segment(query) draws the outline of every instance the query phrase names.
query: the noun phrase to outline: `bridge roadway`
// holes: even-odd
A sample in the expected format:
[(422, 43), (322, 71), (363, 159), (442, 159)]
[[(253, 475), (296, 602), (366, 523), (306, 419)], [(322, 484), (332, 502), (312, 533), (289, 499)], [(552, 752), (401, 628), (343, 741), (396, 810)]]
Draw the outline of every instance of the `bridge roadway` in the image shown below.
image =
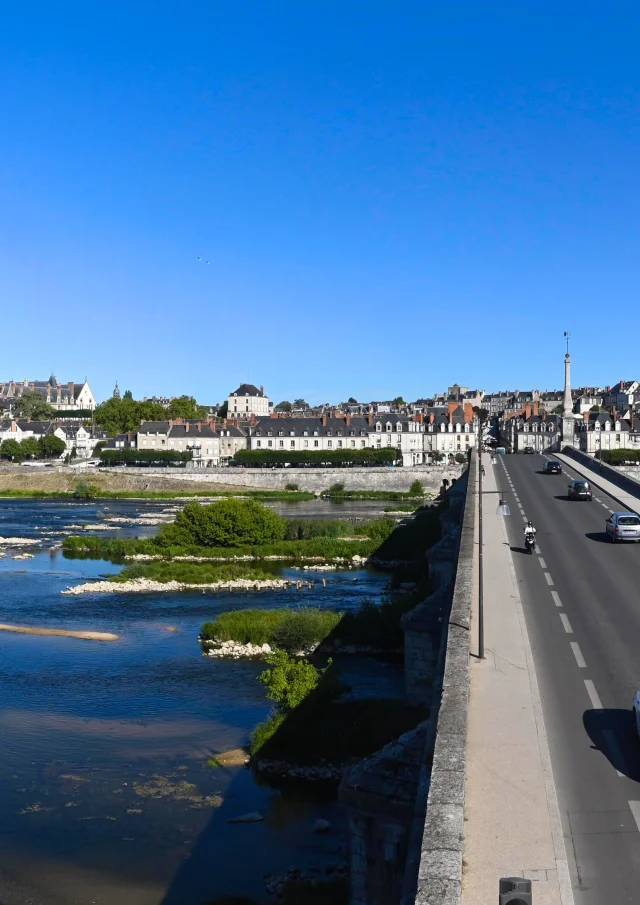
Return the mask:
[[(494, 469), (499, 488), (506, 489), (512, 515), (506, 519), (513, 558), (535, 662), (574, 891), (576, 905), (603, 905), (607, 903), (640, 903), (640, 743), (635, 732), (632, 711), (634, 695), (640, 684), (640, 544), (611, 544), (604, 535), (605, 521), (611, 512), (625, 509), (610, 496), (594, 488), (594, 502), (569, 502), (566, 496), (569, 477), (583, 477), (565, 464), (562, 476), (541, 474), (545, 455), (498, 457)], [(531, 519), (538, 532), (539, 554), (531, 556), (524, 552), (523, 515)], [(517, 831), (518, 820), (526, 821), (527, 815), (506, 812), (506, 817)], [(489, 456), (482, 456), (486, 467), (491, 468)], [(495, 497), (486, 497), (487, 509)]]

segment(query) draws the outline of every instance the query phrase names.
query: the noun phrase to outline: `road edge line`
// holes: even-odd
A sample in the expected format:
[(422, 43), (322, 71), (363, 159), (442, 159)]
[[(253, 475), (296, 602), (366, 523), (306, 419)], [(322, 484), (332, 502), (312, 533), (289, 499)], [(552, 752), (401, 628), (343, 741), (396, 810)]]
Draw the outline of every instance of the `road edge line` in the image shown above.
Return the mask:
[[(539, 745), (539, 750), (547, 800), (547, 807), (551, 828), (551, 832), (561, 900), (561, 905), (575, 905), (564, 834), (562, 826), (555, 782), (552, 769), (548, 740), (544, 720), (536, 672), (521, 599), (516, 578), (512, 552), (509, 545), (507, 555), (515, 605), (521, 629), (524, 650), (528, 673)], [(504, 538), (508, 541), (506, 525), (503, 518), (502, 525)]]

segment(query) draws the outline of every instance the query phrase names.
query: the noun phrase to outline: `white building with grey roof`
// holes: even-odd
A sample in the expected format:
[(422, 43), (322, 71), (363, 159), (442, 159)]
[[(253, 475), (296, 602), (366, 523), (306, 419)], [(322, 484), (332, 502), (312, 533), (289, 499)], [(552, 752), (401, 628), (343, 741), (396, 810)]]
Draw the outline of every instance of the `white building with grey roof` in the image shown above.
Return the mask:
[(228, 417), (244, 420), (249, 420), (254, 417), (258, 418), (269, 416), (273, 410), (273, 404), (265, 394), (263, 385), (259, 388), (250, 384), (243, 383), (233, 392), (228, 395)]

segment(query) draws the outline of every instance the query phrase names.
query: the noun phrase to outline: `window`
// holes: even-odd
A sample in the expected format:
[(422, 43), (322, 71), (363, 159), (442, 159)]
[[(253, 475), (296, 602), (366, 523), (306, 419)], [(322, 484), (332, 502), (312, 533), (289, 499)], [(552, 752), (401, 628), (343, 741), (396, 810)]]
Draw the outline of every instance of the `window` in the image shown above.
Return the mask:
[(400, 422), (398, 422), (396, 426), (397, 431), (400, 432), (402, 431), (402, 423)]
[(274, 441), (270, 440), (268, 442), (268, 447), (272, 447), (273, 446), (273, 442)]
[(290, 436), (295, 436), (295, 431), (293, 430), (292, 429), (289, 433)]
[(303, 436), (305, 436), (305, 437), (309, 435), (308, 430), (304, 430), (306, 431), (303, 431)]
[(343, 433), (342, 430), (337, 430), (337, 436), (342, 436)]
[(282, 440), (280, 440), (278, 446), (279, 444), (279, 448), (283, 448), (284, 444)]
[[(316, 430), (313, 431), (313, 436), (318, 436), (318, 431)], [(319, 444), (315, 443), (317, 444), (313, 444), (317, 446)]]
[(380, 422), (379, 421), (376, 425), (376, 431), (380, 431), (382, 430), (382, 426)]
[(343, 444), (342, 440), (338, 440), (337, 442), (337, 446), (340, 448), (342, 448)]
[(350, 442), (350, 446), (353, 448), (355, 448), (355, 440), (351, 440)]
[(278, 432), (278, 436), (284, 436), (284, 432), (281, 430), (279, 431)]
[(328, 448), (332, 448), (332, 440), (328, 440), (327, 442), (327, 446)]
[(257, 448), (260, 448), (261, 446), (261, 441), (259, 440), (257, 440), (256, 443)]
[(386, 429), (388, 432), (392, 430), (392, 424), (388, 422), (387, 421), (386, 428)]
[(272, 431), (270, 430), (267, 431), (267, 436), (272, 436)]
[(319, 446), (319, 442), (318, 440), (314, 440), (314, 447), (318, 448), (317, 447)]
[(366, 442), (365, 440), (361, 440), (361, 448), (365, 448), (366, 444)]
[(309, 445), (309, 441), (308, 440), (304, 440), (304, 446), (306, 449)]

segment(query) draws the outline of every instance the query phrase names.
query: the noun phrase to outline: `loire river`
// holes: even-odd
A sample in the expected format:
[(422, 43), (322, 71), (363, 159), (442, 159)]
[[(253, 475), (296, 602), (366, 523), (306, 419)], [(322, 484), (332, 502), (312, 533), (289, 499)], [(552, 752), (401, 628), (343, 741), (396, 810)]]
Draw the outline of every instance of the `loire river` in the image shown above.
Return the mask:
[[(202, 658), (197, 638), (201, 624), (228, 609), (306, 604), (346, 609), (382, 592), (387, 576), (366, 570), (317, 574), (327, 579), (326, 591), (319, 580), (312, 591), (61, 596), (65, 587), (116, 572), (120, 567), (101, 561), (66, 559), (57, 545), (64, 535), (111, 524), (110, 537), (146, 535), (156, 528), (104, 520), (160, 514), (173, 504), (0, 501), (0, 536), (39, 540), (36, 546), (4, 547), (0, 565), (0, 623), (115, 632), (122, 640), (102, 644), (62, 637), (29, 636), (0, 632), (0, 903), (6, 905), (198, 905), (221, 895), (243, 895), (267, 902), (263, 876), (283, 874), (289, 866), (325, 871), (345, 860), (345, 816), (333, 792), (288, 787), (281, 790), (258, 780), (246, 766), (207, 769), (207, 758), (247, 743), (251, 730), (270, 710), (257, 677), (264, 666), (255, 661)], [(402, 695), (401, 668), (366, 658), (342, 658), (343, 676), (357, 694)], [(294, 515), (328, 515), (329, 504), (299, 503)], [(227, 823), (232, 818), (258, 810), (264, 819), (258, 823)], [(329, 833), (313, 833), (318, 817), (331, 821)], [(13, 558), (26, 550), (34, 555), (29, 559)], [(362, 514), (372, 515), (370, 504), (362, 507)]]

